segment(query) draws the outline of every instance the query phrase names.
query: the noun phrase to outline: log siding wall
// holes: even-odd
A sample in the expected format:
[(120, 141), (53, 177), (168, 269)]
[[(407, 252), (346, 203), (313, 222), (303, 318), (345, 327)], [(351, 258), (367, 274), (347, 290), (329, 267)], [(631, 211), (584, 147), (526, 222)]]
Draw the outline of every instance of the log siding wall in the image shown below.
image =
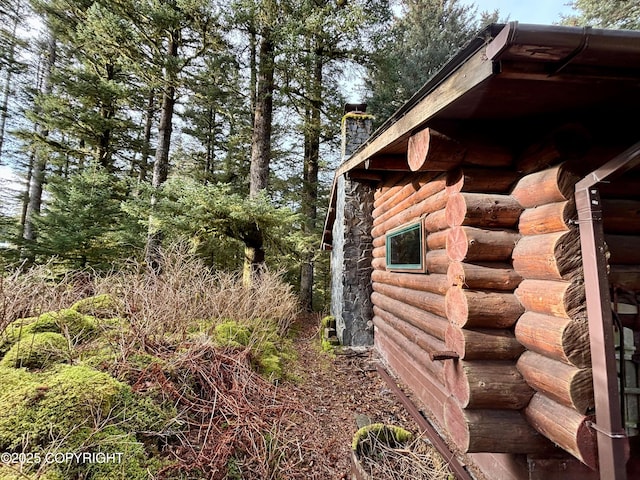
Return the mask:
[[(594, 400), (579, 235), (573, 193), (578, 178), (562, 163), (549, 167), (545, 160), (532, 174), (466, 164), (446, 172), (417, 172), (395, 177), (380, 185), (374, 194), (373, 226), (372, 297), (376, 348), (428, 409), (432, 417), (463, 453), (481, 452), (557, 456), (563, 450), (594, 470), (598, 453), (592, 429), (588, 426), (593, 417)], [(427, 274), (396, 273), (385, 270), (385, 235), (390, 229), (422, 218), (427, 242)], [(628, 283), (638, 279), (638, 261), (625, 251), (640, 231), (611, 215), (608, 238), (619, 252), (613, 272), (631, 272), (619, 277)], [(619, 207), (613, 199), (608, 204), (617, 211), (636, 208), (625, 199)], [(528, 163), (536, 164), (535, 157), (530, 155)]]
[(524, 410), (525, 417), (537, 431), (590, 467), (596, 469), (597, 457), (595, 434), (587, 425), (592, 419), (594, 404), (583, 274), (578, 228), (574, 220), (578, 219), (573, 200), (575, 184), (579, 178), (561, 164), (524, 176), (514, 187), (512, 194), (524, 209), (517, 225), (522, 238), (513, 250), (513, 267), (523, 279), (514, 293), (525, 310), (515, 325), (516, 339), (528, 350), (518, 358), (517, 368), (527, 382), (536, 392)]
[[(410, 174), (383, 185), (374, 193), (372, 301), (374, 307), (375, 343), (389, 364), (407, 383), (459, 448), (465, 452), (542, 453), (553, 449), (553, 445), (528, 423), (523, 411), (535, 392), (520, 373), (516, 361), (525, 348), (515, 338), (514, 325), (524, 311), (514, 292), (522, 280), (511, 264), (511, 253), (521, 236), (516, 227), (523, 208), (508, 192), (516, 179), (516, 173), (474, 166), (438, 174), (431, 172)], [(427, 274), (387, 272), (385, 262), (385, 234), (391, 229), (422, 217), (427, 241)], [(459, 360), (435, 360), (453, 353)]]
[(374, 194), (373, 226), (372, 301), (374, 306), (375, 344), (395, 372), (401, 376), (433, 414), (438, 424), (444, 425), (443, 406), (449, 394), (445, 382), (443, 361), (433, 361), (430, 354), (446, 350), (445, 337), (449, 323), (446, 317), (445, 297), (449, 284), (446, 274), (448, 263), (444, 242), (438, 241), (439, 248), (430, 248), (426, 256), (427, 274), (400, 273), (387, 271), (385, 259), (385, 235), (389, 230), (408, 222), (423, 218), (427, 243), (434, 246), (433, 235), (447, 231), (448, 225), (444, 219), (448, 195), (446, 174), (426, 172), (405, 175), (381, 186)]

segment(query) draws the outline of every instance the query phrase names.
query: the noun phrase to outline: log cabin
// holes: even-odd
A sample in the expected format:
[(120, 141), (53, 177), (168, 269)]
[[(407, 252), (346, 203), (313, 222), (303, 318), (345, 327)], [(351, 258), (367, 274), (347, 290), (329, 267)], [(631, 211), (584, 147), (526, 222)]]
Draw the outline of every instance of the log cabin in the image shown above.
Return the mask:
[(640, 438), (638, 368), (640, 340), (640, 131), (636, 124), (640, 110), (640, 32), (512, 23), (490, 25), (471, 41), (390, 118), (372, 133), (372, 118), (364, 105), (353, 106), (343, 119), (343, 161), (335, 173), (321, 248), (331, 251), (332, 312), (342, 344), (374, 346), (389, 371), (410, 391), (411, 397), (475, 478), (495, 480), (639, 479)]

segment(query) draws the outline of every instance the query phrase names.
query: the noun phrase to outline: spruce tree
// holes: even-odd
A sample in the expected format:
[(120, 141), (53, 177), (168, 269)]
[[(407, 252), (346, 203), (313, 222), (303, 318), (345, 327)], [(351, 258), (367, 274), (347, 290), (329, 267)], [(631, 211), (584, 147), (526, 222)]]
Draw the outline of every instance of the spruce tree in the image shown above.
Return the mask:
[(624, 29), (636, 30), (640, 28), (640, 0), (576, 0), (568, 3), (576, 12), (577, 14), (564, 17), (562, 23), (566, 25), (580, 26), (587, 25), (599, 28)]
[(468, 42), (481, 26), (476, 18), (476, 10), (474, 6), (463, 3), (459, 0), (404, 0), (402, 14), (389, 32), (376, 38), (378, 46), (369, 69), (366, 85), (370, 93), (367, 100), (369, 111), (375, 115), (378, 124), (390, 116), (401, 106), (454, 55)]

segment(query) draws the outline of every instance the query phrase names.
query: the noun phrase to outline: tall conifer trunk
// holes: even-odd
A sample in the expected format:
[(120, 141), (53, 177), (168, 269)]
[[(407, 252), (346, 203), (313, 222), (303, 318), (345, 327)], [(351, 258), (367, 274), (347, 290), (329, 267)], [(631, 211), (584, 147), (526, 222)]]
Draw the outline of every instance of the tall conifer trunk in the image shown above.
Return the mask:
[[(40, 213), (41, 209), (43, 189), (47, 159), (46, 155), (36, 145), (33, 152), (34, 156), (28, 188), (28, 198), (23, 228), (23, 239), (26, 248), (23, 248), (21, 255), (26, 265), (33, 262), (35, 255), (30, 247), (36, 241), (35, 219)], [(51, 75), (56, 61), (57, 47), (56, 39), (51, 31), (48, 39), (47, 52), (47, 56), (45, 63), (42, 92), (45, 95), (51, 94), (52, 89)], [(46, 138), (49, 134), (48, 130), (36, 125), (36, 132), (39, 137)]]
[[(318, 178), (321, 125), (322, 88), (323, 76), (322, 68), (323, 64), (321, 47), (317, 46), (312, 62), (312, 70), (308, 88), (311, 99), (306, 109), (305, 115), (304, 142), (304, 161), (302, 205), (302, 212), (305, 219), (303, 226), (303, 234), (310, 236), (315, 232), (317, 220)], [(314, 258), (314, 252), (305, 252), (302, 260), (300, 286), (300, 296), (301, 306), (308, 311), (313, 311)]]
[[(273, 115), (274, 71), (274, 58), (275, 52), (270, 25), (266, 26), (263, 30), (258, 53), (258, 69), (252, 141), (250, 173), (250, 197), (255, 198), (267, 188), (271, 150), (272, 119)], [(250, 284), (254, 275), (258, 274), (264, 266), (265, 257), (263, 233), (255, 224), (252, 230), (245, 235), (244, 282)]]
[(175, 102), (175, 89), (177, 74), (175, 66), (177, 62), (173, 61), (178, 55), (178, 43), (179, 31), (172, 31), (169, 37), (167, 48), (169, 59), (166, 63), (164, 75), (164, 84), (158, 132), (158, 143), (155, 156), (152, 182), (153, 192), (151, 198), (151, 208), (146, 249), (146, 256), (147, 264), (156, 272), (161, 271), (161, 248), (163, 237), (155, 212), (158, 200), (158, 191), (167, 179), (168, 175), (169, 159)]

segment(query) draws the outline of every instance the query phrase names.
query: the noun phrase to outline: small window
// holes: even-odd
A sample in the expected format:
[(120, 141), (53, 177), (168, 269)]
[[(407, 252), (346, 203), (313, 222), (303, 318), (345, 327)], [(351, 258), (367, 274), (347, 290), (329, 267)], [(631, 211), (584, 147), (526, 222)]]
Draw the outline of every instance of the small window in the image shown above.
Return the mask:
[(387, 233), (386, 238), (386, 262), (388, 270), (396, 271), (425, 272), (424, 251), (425, 253), (423, 226), (422, 221), (400, 227)]

